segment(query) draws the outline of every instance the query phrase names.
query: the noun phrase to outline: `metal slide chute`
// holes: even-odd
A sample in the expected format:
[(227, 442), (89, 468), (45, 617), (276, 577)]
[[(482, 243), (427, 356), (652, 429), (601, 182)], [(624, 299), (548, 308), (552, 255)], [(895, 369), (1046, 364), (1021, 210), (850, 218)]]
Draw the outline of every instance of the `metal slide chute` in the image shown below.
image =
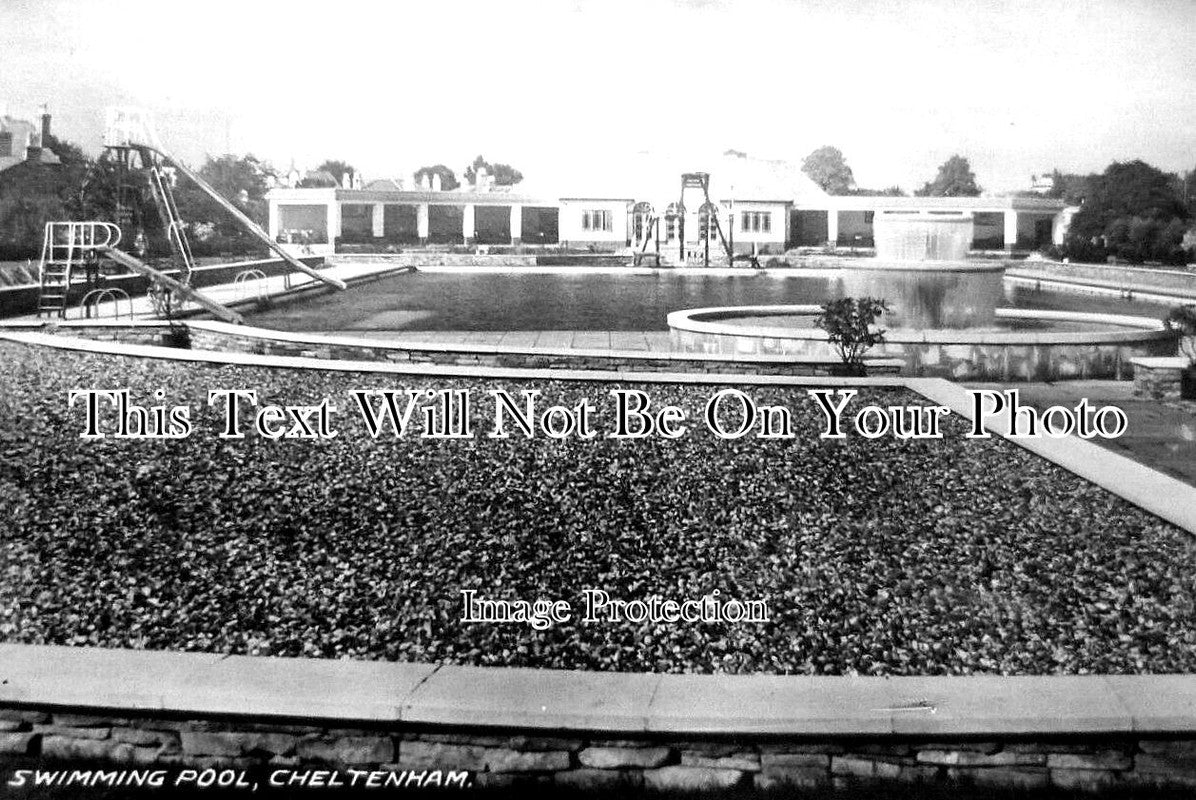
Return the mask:
[(114, 247), (99, 247), (97, 252), (136, 273), (141, 274), (202, 307), (223, 321), (235, 324), (243, 323), (243, 317), (238, 313), (211, 299), (204, 294), (160, 271), (149, 266), (133, 256)]
[(230, 201), (222, 196), (201, 177), (172, 156), (155, 146), (141, 145), (141, 149), (150, 151), (160, 157), (164, 162), (184, 175), (241, 223), (244, 228), (261, 241), (272, 251), (292, 267), (326, 284), (341, 290), (348, 288), (344, 282), (313, 269), (287, 252), (254, 222)]
[[(293, 268), (327, 285), (343, 290), (348, 286), (342, 281), (313, 269), (287, 252), (241, 210), (218, 192), (200, 176), (170, 154), (161, 144), (150, 114), (143, 109), (132, 107), (109, 107), (106, 111), (105, 148), (120, 151), (137, 150), (142, 166), (150, 171), (152, 189), (173, 249), (180, 261), (189, 262), (190, 253), (169, 185), (162, 177), (161, 164), (168, 165), (191, 180), (196, 186), (232, 216), (251, 234)], [(189, 264), (180, 268), (190, 271)]]

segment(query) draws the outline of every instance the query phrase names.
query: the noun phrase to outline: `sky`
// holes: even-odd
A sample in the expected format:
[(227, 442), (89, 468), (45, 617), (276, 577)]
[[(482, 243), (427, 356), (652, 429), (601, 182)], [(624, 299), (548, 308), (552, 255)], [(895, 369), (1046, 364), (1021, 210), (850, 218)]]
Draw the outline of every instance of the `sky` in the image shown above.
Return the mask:
[(99, 153), (105, 105), (137, 105), (153, 112), (162, 143), (185, 160), (198, 163), (208, 154), (251, 152), (281, 168), (309, 168), (330, 157), (350, 162), (368, 178), (406, 176), (423, 164), (446, 163), (460, 174), (478, 153), (552, 184), (567, 183), (570, 171), (598, 170), (636, 152), (693, 154), (694, 161), (729, 148), (795, 163), (821, 144), (842, 149), (860, 187), (917, 189), (952, 153), (966, 156), (986, 191), (1026, 189), (1032, 173), (1101, 171), (1112, 161), (1140, 158), (1169, 172), (1196, 169), (1196, 0), (591, 0), (376, 0), (171, 0), (0, 0), (0, 108), (30, 119), (47, 103), (57, 134)]

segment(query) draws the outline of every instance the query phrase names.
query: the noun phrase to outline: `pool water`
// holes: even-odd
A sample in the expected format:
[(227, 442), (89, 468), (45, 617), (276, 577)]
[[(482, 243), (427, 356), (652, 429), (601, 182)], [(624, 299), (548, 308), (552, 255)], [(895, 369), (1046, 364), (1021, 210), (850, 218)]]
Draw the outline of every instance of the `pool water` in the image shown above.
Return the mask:
[[(250, 324), (287, 331), (543, 331), (550, 330), (667, 331), (666, 316), (673, 311), (712, 306), (815, 304), (846, 294), (841, 274), (784, 276), (750, 273), (739, 275), (681, 274), (663, 271), (649, 274), (587, 273), (466, 273), (418, 272), (397, 274), (341, 292), (302, 297), (248, 315)], [(1045, 291), (1005, 282), (1003, 307), (1108, 313), (1161, 317), (1167, 312), (1163, 306), (1108, 297)]]

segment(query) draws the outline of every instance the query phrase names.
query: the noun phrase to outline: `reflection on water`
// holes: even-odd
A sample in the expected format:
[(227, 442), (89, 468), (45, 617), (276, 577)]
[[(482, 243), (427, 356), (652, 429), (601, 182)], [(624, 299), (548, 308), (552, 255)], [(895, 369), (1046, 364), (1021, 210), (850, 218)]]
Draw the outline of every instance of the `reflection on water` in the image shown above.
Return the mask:
[(1162, 316), (1160, 306), (1101, 297), (1036, 291), (1029, 287), (972, 282), (973, 278), (992, 278), (992, 273), (918, 273), (919, 280), (905, 285), (899, 272), (894, 284), (855, 285), (870, 271), (842, 270), (823, 276), (725, 275), (682, 275), (663, 271), (647, 275), (602, 274), (438, 273), (404, 273), (340, 292), (309, 297), (250, 315), (252, 324), (292, 331), (447, 330), (500, 331), (537, 330), (667, 330), (666, 317), (671, 311), (710, 306), (817, 304), (838, 296), (882, 293), (890, 298), (895, 316), (884, 320), (885, 327), (895, 327), (898, 316), (928, 320), (927, 324), (953, 326), (982, 300), (1001, 306)]

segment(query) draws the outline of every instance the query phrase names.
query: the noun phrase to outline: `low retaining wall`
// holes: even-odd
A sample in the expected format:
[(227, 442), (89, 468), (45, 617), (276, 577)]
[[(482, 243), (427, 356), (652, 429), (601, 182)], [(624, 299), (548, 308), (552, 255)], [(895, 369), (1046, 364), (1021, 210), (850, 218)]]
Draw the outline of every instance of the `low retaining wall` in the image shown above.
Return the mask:
[(951, 782), (1016, 789), (1049, 787), (1094, 791), (1132, 784), (1196, 786), (1196, 737), (1124, 737), (1108, 736), (965, 738), (940, 737), (934, 741), (869, 737), (735, 738), (731, 739), (663, 737), (609, 738), (610, 734), (569, 731), (554, 733), (528, 729), (480, 730), (357, 726), (352, 719), (310, 724), (302, 720), (289, 723), (259, 718), (225, 719), (130, 715), (119, 709), (107, 714), (81, 713), (87, 709), (0, 707), (0, 762), (8, 768), (41, 764), (244, 770), (246, 779), (276, 786), (383, 786), (387, 780), (409, 786), (425, 783), (478, 787), (544, 784), (572, 788), (646, 788), (666, 790), (710, 790), (737, 787), (848, 787), (863, 782), (930, 784)]
[[(1012, 330), (985, 332), (946, 329), (888, 330), (885, 342), (869, 351), (879, 357), (900, 362), (902, 375), (946, 378), (961, 381), (1017, 381), (1106, 378), (1131, 379), (1134, 358), (1173, 355), (1178, 337), (1153, 319), (1077, 312), (996, 309), (998, 319), (1056, 320), (1073, 323), (1120, 326), (1118, 330), (1017, 332)], [(678, 352), (747, 356), (751, 354), (785, 354), (802, 360), (827, 355), (832, 351), (822, 331), (812, 328), (772, 326), (734, 321), (746, 317), (813, 316), (821, 310), (817, 305), (787, 306), (752, 306), (693, 309), (669, 313), (668, 319), (673, 347)]]
[[(487, 345), (455, 345), (388, 342), (355, 338), (296, 334), (208, 321), (178, 322), (174, 330), (185, 329), (189, 334), (191, 348), (199, 350), (356, 361), (474, 367), (497, 367), (560, 370), (596, 370), (645, 372), (830, 376), (842, 374), (839, 360), (831, 357), (748, 356), (740, 357), (696, 355), (615, 350), (556, 348), (524, 348)], [(44, 330), (97, 340), (149, 345), (169, 345), (172, 328), (161, 322), (98, 321), (74, 320), (45, 325)], [(870, 375), (897, 375), (901, 365), (897, 360), (874, 359), (867, 362)], [(23, 329), (41, 330), (37, 324)]]
[(0, 644), (0, 763), (9, 768), (53, 763), (245, 770), (260, 780), (299, 785), (330, 781), (332, 769), (343, 782), (396, 773), (403, 782), (438, 771), (465, 786), (536, 784), (591, 788), (641, 786), (663, 789), (704, 789), (847, 786), (860, 782), (961, 783), (1022, 789), (1051, 786), (1093, 791), (1128, 785), (1196, 785), (1196, 744), (1190, 676), (905, 678), (653, 675), (273, 658)]
[[(1196, 368), (1184, 357), (1167, 357), (1163, 358), (1143, 358), (1133, 359), (1134, 371), (1134, 394), (1155, 399), (1178, 399), (1184, 396), (1189, 383), (1196, 383)], [(1185, 372), (1189, 376), (1185, 380)]]

